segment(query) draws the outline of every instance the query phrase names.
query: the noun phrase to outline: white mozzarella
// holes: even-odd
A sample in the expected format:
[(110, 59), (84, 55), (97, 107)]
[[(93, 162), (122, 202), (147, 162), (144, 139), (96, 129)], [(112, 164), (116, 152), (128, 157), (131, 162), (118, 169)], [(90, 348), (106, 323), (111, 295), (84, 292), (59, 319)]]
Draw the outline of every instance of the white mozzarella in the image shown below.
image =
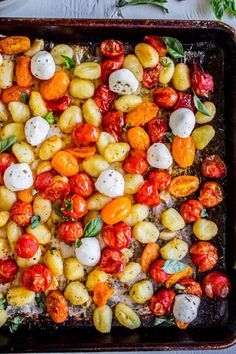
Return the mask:
[(179, 322), (189, 323), (193, 321), (197, 316), (198, 308), (200, 304), (200, 298), (194, 295), (184, 294), (179, 294), (181, 295), (176, 295), (173, 308), (173, 314), (176, 320), (181, 321)]
[(194, 113), (189, 109), (185, 108), (179, 108), (170, 115), (169, 124), (173, 134), (182, 138), (189, 137), (194, 129), (195, 123), (196, 122)]
[(19, 191), (24, 190), (30, 188), (33, 184), (33, 179), (32, 172), (28, 164), (26, 163), (18, 163), (10, 166), (5, 170), (4, 177), (3, 177), (5, 185), (9, 190), (14, 191)]
[(147, 160), (149, 164), (153, 167), (162, 169), (166, 169), (170, 167), (172, 165), (173, 161), (172, 157), (167, 147), (162, 143), (153, 143), (155, 144), (151, 145), (147, 151)]
[(81, 246), (75, 249), (75, 254), (78, 260), (82, 265), (87, 266), (93, 266), (97, 265), (100, 259), (101, 255), (101, 251), (100, 246), (98, 240), (94, 237), (89, 237), (81, 239)]
[(139, 83), (135, 76), (134, 75), (130, 70), (124, 68), (116, 71), (112, 73), (109, 77), (109, 86), (110, 90), (121, 95), (130, 94), (134, 93), (138, 89)]
[(37, 116), (28, 120), (25, 125), (25, 134), (27, 142), (33, 146), (36, 146), (42, 143), (45, 139), (46, 138), (49, 131), (50, 127), (49, 123), (43, 118), (39, 116)]
[(41, 80), (47, 80), (51, 78), (54, 74), (56, 69), (54, 60), (51, 54), (46, 51), (40, 51), (34, 55), (31, 60), (31, 71), (33, 75), (37, 78)]
[(64, 137), (63, 136), (64, 134), (63, 133), (60, 129), (58, 125), (56, 124), (52, 124), (54, 125), (50, 125), (50, 128), (46, 137), (47, 139), (52, 136)]
[(112, 170), (106, 170), (100, 174), (95, 184), (96, 189), (102, 194), (103, 194), (109, 197), (115, 197), (122, 196), (124, 193), (124, 179), (122, 175), (118, 171)]

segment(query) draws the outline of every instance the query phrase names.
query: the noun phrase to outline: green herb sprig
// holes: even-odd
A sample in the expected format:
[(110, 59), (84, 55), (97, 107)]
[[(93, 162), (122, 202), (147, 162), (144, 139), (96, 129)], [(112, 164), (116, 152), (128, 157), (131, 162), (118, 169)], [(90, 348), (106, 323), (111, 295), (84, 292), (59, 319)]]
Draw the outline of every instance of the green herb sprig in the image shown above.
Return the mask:
[(147, 4), (151, 5), (156, 6), (162, 9), (164, 13), (168, 13), (168, 9), (163, 5), (165, 4), (169, 1), (167, 0), (119, 0), (117, 6), (118, 7), (123, 7), (127, 5), (140, 5)]
[(63, 60), (65, 64), (66, 69), (71, 69), (75, 67), (75, 63), (73, 59), (69, 58), (68, 56), (62, 55), (61, 56), (61, 57)]
[(5, 151), (15, 143), (16, 141), (17, 140), (15, 135), (14, 135), (12, 136), (11, 136), (8, 138), (0, 141), (0, 153), (4, 152)]

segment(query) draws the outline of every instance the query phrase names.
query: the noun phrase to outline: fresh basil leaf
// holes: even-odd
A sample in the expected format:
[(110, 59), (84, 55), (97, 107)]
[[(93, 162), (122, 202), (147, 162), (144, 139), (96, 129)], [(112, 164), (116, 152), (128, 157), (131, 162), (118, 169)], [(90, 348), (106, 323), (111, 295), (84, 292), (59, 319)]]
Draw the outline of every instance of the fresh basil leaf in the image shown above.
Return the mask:
[(46, 306), (46, 298), (45, 293), (37, 292), (35, 295), (35, 300), (37, 304), (41, 309), (45, 310)]
[(31, 228), (33, 229), (35, 228), (40, 224), (41, 218), (39, 215), (36, 215), (32, 217), (31, 220)]
[(24, 317), (17, 315), (12, 318), (11, 319), (9, 323), (9, 329), (11, 333), (13, 333), (17, 331), (17, 330), (24, 320)]
[(186, 289), (185, 286), (181, 285), (177, 283), (176, 283), (174, 287), (175, 290), (178, 291), (182, 291)]
[(101, 216), (97, 216), (97, 217), (93, 219), (89, 222), (87, 223), (85, 227), (83, 236), (86, 237), (95, 237), (101, 231), (102, 227), (102, 221)]
[(80, 239), (79, 239), (75, 241), (75, 247), (78, 248), (82, 245), (82, 243)]
[(11, 136), (8, 138), (0, 141), (0, 153), (4, 152), (6, 150), (16, 142), (16, 140), (17, 140), (15, 135), (14, 135), (12, 136)]
[(49, 114), (48, 112), (44, 119), (51, 125), (55, 122), (54, 116), (53, 112), (49, 112)]
[(226, 0), (227, 9), (231, 15), (236, 16), (236, 8), (235, 1), (233, 0)]
[(170, 260), (166, 260), (163, 267), (163, 271), (168, 274), (174, 274), (184, 270), (188, 267), (187, 265), (183, 263), (176, 260), (174, 260), (168, 259)]
[(184, 49), (181, 43), (176, 38), (170, 37), (162, 37), (164, 41), (165, 42), (167, 47), (167, 51), (172, 57), (176, 59), (183, 58), (184, 56)]
[(127, 5), (142, 5), (146, 4), (155, 6), (159, 7), (164, 11), (162, 12), (168, 13), (168, 9), (162, 4), (164, 4), (168, 2), (168, 0), (128, 0), (130, 1), (124, 0), (119, 0), (117, 6), (118, 7), (123, 7)]
[(174, 139), (175, 135), (171, 132), (165, 132), (164, 134), (170, 143), (172, 143)]
[(202, 218), (207, 217), (208, 217), (208, 214), (206, 209), (204, 208), (201, 213), (201, 217), (204, 217)]
[(0, 309), (4, 309), (4, 311), (7, 307), (7, 302), (5, 298), (1, 298), (0, 301)]
[(29, 100), (29, 96), (25, 93), (22, 93), (20, 97), (21, 97), (21, 101), (26, 104), (28, 104)]
[(207, 116), (210, 116), (210, 114), (207, 109), (197, 96), (194, 92), (194, 104), (198, 111)]
[(68, 56), (62, 55), (61, 56), (65, 64), (66, 68), (67, 69), (71, 69), (75, 67), (75, 63), (73, 59), (69, 58)]
[(129, 122), (127, 122), (123, 128), (123, 131), (126, 132), (127, 132), (129, 128), (130, 128), (132, 124)]
[(169, 324), (173, 324), (174, 322), (173, 318), (169, 317), (162, 316), (158, 316), (157, 318), (156, 316), (153, 322), (153, 325), (156, 326), (158, 326), (164, 323)]
[(236, 16), (236, 12), (235, 1), (233, 0), (212, 0), (212, 7), (215, 15), (218, 20), (221, 20), (223, 16), (225, 11), (228, 11), (230, 15)]

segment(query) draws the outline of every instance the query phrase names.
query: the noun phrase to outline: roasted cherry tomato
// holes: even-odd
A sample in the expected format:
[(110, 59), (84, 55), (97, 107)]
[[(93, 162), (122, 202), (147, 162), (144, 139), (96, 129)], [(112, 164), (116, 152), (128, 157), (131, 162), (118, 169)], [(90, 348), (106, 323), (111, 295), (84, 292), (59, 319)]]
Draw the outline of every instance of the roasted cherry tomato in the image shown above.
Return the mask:
[(131, 204), (132, 206), (130, 199), (126, 197), (120, 197), (113, 200), (104, 206), (101, 212), (101, 216), (104, 222), (110, 225), (116, 224), (117, 223), (125, 219), (129, 214), (131, 209)]
[(153, 242), (149, 242), (145, 247), (142, 253), (140, 261), (141, 268), (144, 273), (148, 273), (150, 266), (159, 256), (160, 254), (160, 247), (157, 243)]
[(12, 155), (7, 153), (0, 153), (0, 185), (3, 184), (3, 176), (6, 169), (11, 165), (16, 163), (17, 162), (16, 158)]
[(118, 273), (124, 270), (125, 262), (125, 260), (123, 254), (118, 250), (113, 249), (108, 247), (106, 247), (102, 249), (101, 258), (99, 264), (99, 268), (104, 272), (113, 274), (114, 273)]
[(15, 65), (15, 80), (17, 84), (18, 85), (24, 87), (28, 87), (32, 84), (33, 78), (30, 68), (31, 60), (31, 58), (23, 55), (21, 55), (21, 56), (17, 58)]
[(198, 241), (192, 245), (189, 252), (192, 260), (195, 265), (198, 266), (199, 271), (201, 272), (205, 272), (210, 270), (214, 268), (218, 261), (218, 252), (216, 247), (209, 242), (202, 241)]
[(31, 91), (31, 88), (29, 87), (23, 87), (16, 85), (13, 86), (5, 89), (4, 89), (1, 94), (1, 99), (3, 103), (7, 104), (14, 101), (21, 101), (21, 95), (23, 94), (30, 95)]
[(44, 192), (46, 188), (50, 186), (52, 184), (54, 175), (52, 171), (47, 171), (42, 173), (38, 175), (37, 176), (35, 182), (35, 189), (36, 189), (38, 193), (40, 193)]
[(123, 128), (125, 124), (124, 116), (123, 112), (115, 110), (112, 110), (103, 115), (102, 120), (102, 122), (103, 130), (107, 132), (113, 136), (117, 141), (121, 135), (123, 132)]
[(45, 199), (47, 199), (53, 202), (54, 202), (59, 199), (62, 199), (69, 195), (70, 191), (70, 188), (69, 183), (65, 182), (61, 180), (54, 179), (52, 182), (44, 191), (38, 193)]
[(160, 198), (156, 185), (154, 181), (145, 181), (138, 191), (134, 196), (135, 201), (138, 203), (143, 204), (149, 206), (156, 206), (160, 204)]
[(58, 228), (58, 235), (61, 240), (65, 242), (72, 243), (74, 243), (76, 239), (81, 238), (83, 234), (83, 228), (81, 222), (75, 221), (76, 222), (70, 221), (63, 221), (65, 222), (61, 222)]
[(123, 43), (117, 40), (112, 39), (108, 39), (108, 40), (103, 41), (100, 46), (100, 48), (102, 55), (103, 55), (110, 58), (116, 57), (122, 55), (124, 52), (124, 47)]
[(164, 139), (165, 135), (165, 131), (166, 133), (168, 130), (168, 126), (165, 119), (159, 118), (154, 118), (146, 124), (146, 129), (152, 143), (160, 142)]
[(79, 165), (76, 157), (72, 154), (67, 151), (61, 150), (54, 154), (51, 161), (51, 165), (59, 174), (67, 177), (71, 177), (79, 172)]
[(157, 64), (157, 66), (150, 68), (145, 68), (143, 72), (143, 77), (142, 82), (143, 86), (150, 89), (158, 85), (159, 77), (161, 66), (160, 64)]
[(16, 222), (19, 226), (25, 227), (29, 225), (31, 221), (31, 219), (33, 215), (33, 211), (32, 207), (30, 203), (26, 203), (19, 200), (17, 201), (16, 201), (12, 208), (11, 207), (10, 213), (12, 220)]
[(116, 95), (115, 93), (110, 90), (109, 90), (108, 86), (104, 85), (100, 86), (95, 90), (95, 92), (93, 98), (99, 108), (102, 114), (110, 110), (115, 99)]
[(130, 151), (129, 154), (123, 163), (123, 168), (125, 172), (133, 174), (143, 174), (147, 171), (148, 167), (148, 164), (146, 160), (146, 152), (147, 151), (134, 149)]
[(216, 270), (207, 274), (204, 278), (202, 282), (202, 289), (204, 294), (209, 298), (221, 299), (225, 299), (229, 294), (231, 290), (232, 286), (228, 276), (224, 273), (221, 271), (216, 271)]
[(46, 105), (48, 110), (50, 111), (61, 112), (65, 111), (69, 106), (71, 103), (71, 98), (68, 96), (63, 96), (55, 100), (45, 100)]
[(183, 138), (176, 136), (175, 136), (171, 145), (172, 155), (175, 161), (181, 168), (185, 168), (191, 166), (193, 164), (195, 156), (195, 143), (192, 137), (191, 136)]
[(39, 263), (34, 265), (33, 265), (28, 268), (24, 269), (24, 270), (22, 274), (22, 284), (25, 288), (34, 292), (44, 292), (49, 288), (52, 283), (53, 279), (53, 275), (52, 272), (44, 265)]
[(141, 127), (135, 127), (128, 129), (127, 136), (128, 141), (130, 145), (133, 149), (143, 150), (147, 150), (149, 148), (150, 144), (150, 140), (148, 135), (145, 130)]
[(178, 99), (176, 103), (173, 108), (173, 112), (174, 111), (180, 108), (187, 108), (193, 111), (194, 113), (196, 110), (194, 103), (193, 96), (193, 95), (182, 92), (178, 92)]
[(174, 89), (170, 87), (160, 87), (156, 89), (153, 94), (154, 96), (154, 101), (157, 105), (157, 106), (162, 108), (169, 109), (173, 107), (176, 103), (178, 99), (178, 95)]
[(73, 176), (69, 179), (69, 182), (71, 190), (72, 193), (76, 193), (80, 195), (85, 198), (89, 197), (93, 192), (94, 188), (94, 186), (93, 182), (89, 176), (85, 173), (81, 172)]
[(200, 193), (199, 200), (204, 206), (209, 207), (213, 207), (219, 204), (223, 199), (223, 189), (219, 183), (215, 182), (205, 182), (201, 187)]
[(82, 159), (93, 156), (96, 152), (96, 144), (89, 144), (91, 145), (83, 146), (78, 147), (80, 146), (72, 147), (74, 146), (67, 147), (66, 146), (65, 151), (69, 152), (72, 155), (78, 159)]
[(69, 311), (68, 304), (65, 298), (62, 293), (58, 290), (52, 290), (46, 297), (46, 305), (47, 311), (51, 319), (56, 323), (61, 323), (65, 321), (68, 317), (69, 315)]
[(166, 45), (164, 41), (160, 36), (154, 35), (144, 36), (144, 41), (150, 45), (158, 52), (160, 56), (165, 56), (167, 53), (167, 49)]
[(85, 199), (81, 196), (78, 194), (72, 194), (74, 195), (69, 195), (66, 199), (65, 197), (61, 205), (61, 214), (65, 216), (72, 219), (77, 220), (79, 219), (87, 213), (87, 203)]
[(12, 282), (15, 278), (18, 271), (18, 267), (15, 260), (9, 257), (10, 258), (0, 259), (0, 284), (4, 284)]
[(163, 269), (163, 267), (165, 262), (166, 261), (162, 259), (158, 259), (152, 263), (150, 268), (149, 271), (151, 278), (158, 283), (164, 283), (170, 276), (170, 274), (165, 273)]
[(156, 170), (157, 171), (153, 171), (148, 174), (148, 180), (152, 181), (155, 183), (155, 187), (156, 187), (158, 191), (162, 191), (168, 188), (169, 185), (171, 181), (171, 175), (167, 172), (159, 170), (160, 171)]
[(102, 238), (106, 245), (112, 248), (119, 250), (129, 247), (131, 240), (132, 236), (131, 231), (131, 227), (127, 224), (124, 222), (120, 222), (114, 225), (107, 225), (103, 227), (102, 232)]
[(213, 91), (214, 89), (214, 83), (213, 78), (210, 74), (205, 72), (201, 69), (199, 65), (195, 64), (193, 64), (193, 66), (191, 76), (191, 87), (192, 89), (198, 96), (208, 98)]
[(201, 172), (204, 177), (211, 178), (222, 178), (226, 176), (227, 174), (227, 170), (226, 166), (224, 162), (220, 157), (219, 155), (210, 155), (203, 160), (201, 164)]
[(128, 123), (132, 126), (143, 126), (148, 122), (157, 117), (159, 110), (159, 109), (156, 104), (147, 100), (145, 100), (134, 109), (128, 113), (126, 115), (126, 120), (125, 118), (126, 123)]
[(85, 146), (95, 142), (97, 142), (99, 135), (99, 129), (95, 126), (91, 124), (85, 123), (78, 123), (74, 128), (72, 132), (72, 140), (74, 144), (78, 146), (85, 145)]
[(29, 258), (33, 257), (35, 255), (39, 248), (39, 243), (36, 237), (31, 234), (27, 233), (21, 235), (16, 242), (15, 247), (15, 251), (19, 257), (26, 258), (26, 259)]
[(124, 57), (124, 55), (121, 55), (111, 59), (102, 60), (101, 65), (101, 79), (104, 83), (105, 82), (107, 81), (110, 74), (115, 71), (121, 68), (123, 63)]
[(181, 205), (180, 209), (180, 213), (181, 215), (184, 219), (186, 223), (191, 223), (199, 219), (203, 210), (203, 206), (202, 203), (197, 200), (187, 200)]
[(196, 176), (186, 175), (181, 175), (183, 176), (178, 176), (172, 179), (168, 189), (169, 189), (169, 191), (173, 196), (177, 198), (181, 197), (185, 197), (193, 193), (198, 189), (199, 185), (199, 180)]
[(198, 282), (191, 278), (185, 278), (178, 281), (178, 283), (176, 285), (178, 284), (185, 288), (183, 289), (181, 289), (180, 292), (183, 293), (197, 296), (201, 298), (202, 294), (202, 291), (201, 286)]
[(169, 289), (161, 289), (155, 294), (151, 298), (148, 303), (149, 308), (154, 315), (157, 316), (166, 316), (170, 315), (171, 311), (172, 311), (173, 303), (175, 297), (175, 293), (173, 290)]

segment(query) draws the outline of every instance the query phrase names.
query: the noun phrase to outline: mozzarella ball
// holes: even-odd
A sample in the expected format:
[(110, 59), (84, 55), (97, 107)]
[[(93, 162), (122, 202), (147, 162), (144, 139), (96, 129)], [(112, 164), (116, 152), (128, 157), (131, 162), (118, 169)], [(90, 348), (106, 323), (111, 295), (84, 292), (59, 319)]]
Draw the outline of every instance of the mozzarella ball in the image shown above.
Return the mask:
[(46, 51), (40, 51), (32, 57), (31, 62), (31, 71), (33, 75), (37, 78), (41, 80), (47, 80), (51, 78), (54, 74), (56, 69), (54, 60), (51, 54)]
[(49, 123), (43, 118), (39, 116), (37, 116), (28, 120), (25, 125), (25, 133), (26, 139), (29, 144), (33, 146), (36, 146), (42, 143), (46, 138), (49, 131), (50, 127)]
[(121, 95), (130, 94), (134, 93), (138, 88), (139, 84), (138, 80), (136, 78), (132, 72), (130, 70), (123, 68), (112, 73), (109, 77), (109, 86), (110, 90)]
[(181, 295), (176, 295), (173, 308), (173, 314), (176, 320), (177, 320), (184, 323), (189, 323), (193, 321), (197, 316), (198, 309), (200, 302), (200, 298), (194, 295), (184, 294), (179, 294)]
[(115, 197), (122, 196), (124, 193), (124, 179), (122, 175), (118, 172), (114, 170), (106, 170), (101, 173), (96, 182), (95, 185), (96, 188), (100, 193), (112, 198)]
[(173, 161), (172, 157), (167, 147), (162, 143), (154, 143), (154, 144), (150, 146), (150, 147), (147, 151), (147, 160), (149, 164), (153, 167), (163, 169), (167, 169), (172, 165)]
[(10, 166), (5, 170), (4, 177), (4, 181), (5, 185), (9, 190), (14, 191), (19, 191), (24, 190), (30, 188), (33, 184), (33, 179), (32, 172), (28, 164), (26, 163), (19, 163)]
[(81, 239), (81, 243), (82, 243), (80, 247), (76, 248), (75, 253), (76, 256), (78, 260), (82, 265), (87, 266), (95, 266), (99, 262), (101, 255), (101, 251), (99, 243), (97, 239), (93, 237), (87, 237), (89, 238), (85, 238)]
[(185, 108), (179, 108), (170, 115), (169, 124), (173, 134), (182, 138), (189, 137), (191, 134), (194, 128), (195, 124), (195, 116), (193, 112), (189, 109)]

